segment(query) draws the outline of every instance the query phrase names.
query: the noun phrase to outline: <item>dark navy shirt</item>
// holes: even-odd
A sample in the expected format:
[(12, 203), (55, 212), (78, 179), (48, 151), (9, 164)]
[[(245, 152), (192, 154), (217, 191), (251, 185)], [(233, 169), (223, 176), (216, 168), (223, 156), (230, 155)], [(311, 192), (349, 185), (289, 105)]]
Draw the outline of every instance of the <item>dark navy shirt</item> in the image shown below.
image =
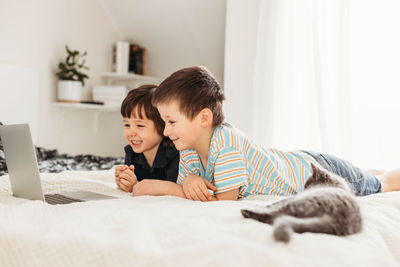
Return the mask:
[(130, 145), (125, 146), (125, 164), (129, 166), (130, 164), (135, 166), (134, 172), (137, 177), (138, 181), (145, 179), (156, 179), (170, 181), (175, 183), (178, 175), (179, 157), (179, 151), (173, 146), (166, 146), (165, 142), (169, 139), (165, 138), (160, 144), (151, 168), (145, 158), (143, 153), (135, 153)]

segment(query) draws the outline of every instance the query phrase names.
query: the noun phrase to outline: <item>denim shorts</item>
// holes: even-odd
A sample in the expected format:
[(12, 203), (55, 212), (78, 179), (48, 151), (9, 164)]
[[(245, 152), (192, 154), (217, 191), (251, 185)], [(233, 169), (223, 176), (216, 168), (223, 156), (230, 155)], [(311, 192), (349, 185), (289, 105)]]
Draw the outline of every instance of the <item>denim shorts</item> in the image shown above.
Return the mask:
[(324, 154), (308, 151), (301, 151), (313, 157), (322, 167), (331, 172), (336, 174), (341, 177), (347, 180), (347, 181), (353, 189), (356, 195), (361, 196), (382, 192), (382, 186), (380, 181), (375, 176), (364, 171), (355, 166), (351, 163), (347, 161), (328, 154)]

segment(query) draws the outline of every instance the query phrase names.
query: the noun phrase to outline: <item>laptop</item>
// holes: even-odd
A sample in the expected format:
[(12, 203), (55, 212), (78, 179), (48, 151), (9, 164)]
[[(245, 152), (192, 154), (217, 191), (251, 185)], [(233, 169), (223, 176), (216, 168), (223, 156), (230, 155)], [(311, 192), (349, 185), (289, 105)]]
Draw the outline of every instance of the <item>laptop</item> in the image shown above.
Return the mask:
[(117, 197), (86, 191), (66, 192), (62, 194), (49, 194), (43, 195), (36, 155), (32, 140), (30, 129), (28, 124), (16, 124), (14, 125), (0, 125), (0, 135), (6, 160), (13, 196), (33, 200), (40, 200), (45, 201), (50, 204), (67, 204), (75, 202), (79, 202), (92, 200), (113, 199)]

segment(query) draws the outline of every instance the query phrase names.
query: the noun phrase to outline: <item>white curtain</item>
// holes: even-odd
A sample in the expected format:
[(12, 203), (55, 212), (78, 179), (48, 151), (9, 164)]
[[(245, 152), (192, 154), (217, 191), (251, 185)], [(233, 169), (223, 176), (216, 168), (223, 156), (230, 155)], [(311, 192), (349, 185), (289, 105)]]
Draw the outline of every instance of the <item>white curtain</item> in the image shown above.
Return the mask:
[(349, 9), (350, 17), (351, 48), (350, 52), (351, 66), (351, 85), (353, 96), (352, 106), (353, 110), (353, 140), (352, 144), (354, 163), (364, 168), (378, 168), (387, 169), (400, 167), (400, 119), (400, 36), (399, 32), (400, 24), (400, 0), (351, 0)]
[(250, 90), (252, 127), (251, 134), (254, 140), (265, 147), (274, 147), (282, 149), (306, 149), (329, 153), (349, 159), (351, 158), (351, 120), (350, 111), (351, 93), (349, 89), (349, 66), (348, 57), (349, 49), (348, 26), (348, 0), (260, 0), (259, 16), (257, 28), (257, 43), (255, 56), (253, 84)]

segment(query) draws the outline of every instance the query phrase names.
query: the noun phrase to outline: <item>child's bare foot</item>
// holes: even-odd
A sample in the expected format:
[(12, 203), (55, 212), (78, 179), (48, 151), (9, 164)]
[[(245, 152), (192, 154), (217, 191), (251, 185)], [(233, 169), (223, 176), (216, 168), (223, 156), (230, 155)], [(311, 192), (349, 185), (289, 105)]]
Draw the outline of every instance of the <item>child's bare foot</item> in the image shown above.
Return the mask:
[(376, 176), (380, 181), (382, 185), (382, 192), (399, 191), (400, 189), (400, 169), (395, 169), (393, 170), (392, 170)]

